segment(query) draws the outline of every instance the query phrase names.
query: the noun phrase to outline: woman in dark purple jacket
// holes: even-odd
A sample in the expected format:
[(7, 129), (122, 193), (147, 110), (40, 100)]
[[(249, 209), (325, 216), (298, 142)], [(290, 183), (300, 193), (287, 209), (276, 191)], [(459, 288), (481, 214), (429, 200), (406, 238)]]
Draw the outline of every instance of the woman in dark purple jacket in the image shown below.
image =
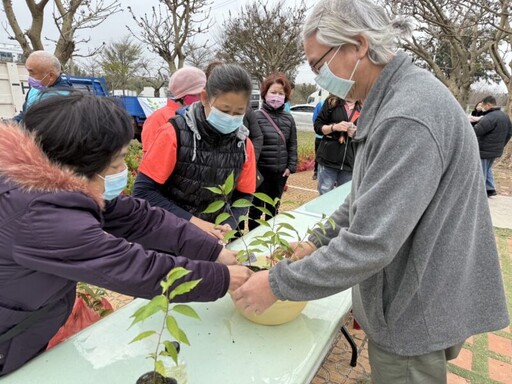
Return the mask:
[(132, 296), (150, 298), (161, 292), (160, 282), (172, 268), (180, 266), (192, 271), (177, 283), (201, 278), (200, 284), (190, 293), (177, 297), (174, 301), (212, 301), (224, 296), (228, 289), (236, 289), (250, 276), (250, 270), (235, 264), (234, 253), (223, 248), (215, 239), (193, 225), (161, 209), (150, 207), (145, 201), (119, 195), (126, 184), (127, 171), (124, 159), (133, 132), (130, 117), (111, 100), (77, 93), (64, 96), (55, 96), (42, 101), (30, 109), (25, 116), (25, 127), (17, 125), (0, 125), (0, 376), (14, 370), (44, 350), (49, 340), (66, 321), (74, 304), (76, 281), (82, 281)]

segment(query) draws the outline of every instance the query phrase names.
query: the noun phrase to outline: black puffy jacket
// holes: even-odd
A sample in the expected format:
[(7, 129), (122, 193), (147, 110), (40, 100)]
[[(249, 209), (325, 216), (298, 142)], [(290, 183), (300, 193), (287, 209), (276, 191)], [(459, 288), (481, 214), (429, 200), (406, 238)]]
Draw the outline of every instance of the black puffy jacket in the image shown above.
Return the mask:
[(503, 153), (504, 148), (512, 136), (512, 124), (508, 116), (498, 108), (494, 108), (489, 111), (485, 112), (486, 113), (474, 128), (478, 140), (480, 155), (480, 159), (491, 159), (500, 157)]
[(270, 117), (281, 131), (284, 137), (284, 141), (261, 110), (256, 111), (258, 122), (264, 137), (263, 145), (258, 164), (258, 168), (273, 172), (283, 172), (288, 168), (292, 174), (296, 171), (297, 161), (297, 135), (295, 122), (291, 114), (285, 111), (283, 106), (277, 110), (263, 102), (262, 108)]
[[(235, 185), (242, 171), (246, 158), (245, 142), (249, 133), (247, 129), (243, 127), (231, 134), (225, 135), (219, 134), (206, 120), (203, 107), (196, 103), (192, 109), (188, 112), (186, 117), (176, 116), (170, 120), (176, 131), (178, 143), (178, 151), (176, 165), (172, 174), (164, 185), (163, 194), (187, 211), (204, 220), (214, 222), (219, 213), (203, 213), (209, 204), (220, 198), (205, 188), (224, 184), (229, 175), (233, 172), (235, 179)], [(231, 202), (232, 191), (226, 199)]]

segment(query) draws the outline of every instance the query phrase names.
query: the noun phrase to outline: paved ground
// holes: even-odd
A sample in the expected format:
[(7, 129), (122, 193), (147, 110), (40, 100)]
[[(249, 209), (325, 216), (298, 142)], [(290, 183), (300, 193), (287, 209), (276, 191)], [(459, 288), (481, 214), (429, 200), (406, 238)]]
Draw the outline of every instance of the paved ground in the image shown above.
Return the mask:
[[(500, 331), (476, 336), (467, 340), (458, 358), (448, 365), (449, 372), (448, 379), (449, 384), (471, 383), (476, 384), (512, 384), (512, 335), (510, 327)], [(311, 384), (357, 384), (370, 383), (370, 370), (367, 353), (367, 342), (364, 332), (353, 328), (353, 322), (350, 317), (345, 324), (354, 338), (360, 354), (357, 367), (350, 367), (350, 349), (345, 339), (339, 334), (334, 343), (332, 349)], [(512, 180), (512, 170), (500, 169), (495, 174), (499, 196), (489, 199), (490, 208), (494, 226), (500, 228), (512, 228)], [(286, 210), (295, 208), (319, 195), (316, 191), (316, 181), (312, 180), (312, 171), (292, 175), (289, 180), (288, 189), (283, 196), (282, 209)], [(508, 229), (497, 229), (497, 239), (509, 302), (509, 312), (512, 316), (512, 231)], [(116, 308), (130, 302), (132, 298), (113, 293), (109, 297)]]

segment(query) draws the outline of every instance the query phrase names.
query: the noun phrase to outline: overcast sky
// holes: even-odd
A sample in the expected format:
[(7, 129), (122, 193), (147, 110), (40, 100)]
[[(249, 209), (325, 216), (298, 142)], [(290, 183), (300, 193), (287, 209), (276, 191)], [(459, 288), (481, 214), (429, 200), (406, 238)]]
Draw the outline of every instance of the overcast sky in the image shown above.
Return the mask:
[[(88, 50), (101, 45), (103, 42), (108, 43), (112, 41), (118, 40), (129, 33), (125, 25), (131, 26), (133, 30), (138, 30), (132, 19), (130, 14), (126, 8), (129, 6), (133, 9), (134, 13), (141, 16), (145, 13), (151, 13), (151, 7), (159, 4), (158, 0), (122, 0), (123, 11), (112, 15), (101, 25), (93, 29), (84, 30), (80, 32), (80, 38), (86, 38), (90, 37), (90, 43), (80, 47), (80, 53), (86, 53)], [(229, 11), (235, 14), (238, 13), (241, 7), (254, 0), (215, 0), (213, 3), (210, 16), (213, 22), (210, 34), (219, 29), (223, 22), (228, 16)], [(27, 29), (30, 25), (31, 17), (25, 2), (21, 0), (15, 0), (13, 6), (19, 22), (22, 29)], [(51, 15), (54, 10), (54, 4), (51, 0), (46, 8), (47, 15), (43, 31), (44, 36), (54, 39), (57, 35), (57, 30), (53, 24)], [(296, 83), (314, 83), (314, 75), (305, 63), (299, 69)], [(13, 43), (13, 41), (7, 39), (7, 34), (3, 28), (0, 31), (0, 43)], [(2, 6), (2, 11), (0, 14), (0, 21), (3, 27), (7, 24), (5, 13)], [(290, 0), (283, 0), (286, 5), (292, 6), (299, 1)], [(48, 50), (54, 50), (54, 43), (48, 42)], [(314, 4), (314, 0), (307, 0), (306, 2), (310, 7)], [(269, 4), (275, 4), (279, 0), (269, 0)], [(204, 36), (212, 41), (212, 37)], [(109, 3), (108, 0), (104, 3)]]

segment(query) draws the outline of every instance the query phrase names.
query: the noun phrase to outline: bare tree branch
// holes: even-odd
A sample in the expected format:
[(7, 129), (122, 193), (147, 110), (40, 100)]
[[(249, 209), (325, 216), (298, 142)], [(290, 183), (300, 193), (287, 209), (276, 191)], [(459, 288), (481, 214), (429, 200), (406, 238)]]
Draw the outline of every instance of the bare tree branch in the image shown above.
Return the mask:
[(304, 62), (304, 54), (298, 42), (307, 9), (304, 0), (292, 7), (285, 7), (283, 0), (270, 8), (267, 1), (258, 0), (242, 8), (238, 14), (234, 15), (230, 12), (228, 20), (223, 25), (223, 33), (218, 42), (221, 48), (219, 53), (226, 61), (239, 63), (246, 68), (253, 77), (260, 81), (270, 74), (276, 72), (285, 72), (292, 81), (296, 75), (297, 67)]
[[(49, 38), (44, 38), (47, 40), (57, 42), (54, 53), (64, 67), (70, 58), (74, 55), (77, 48), (77, 43), (88, 41), (83, 39), (77, 41), (76, 38), (77, 31), (96, 27), (104, 21), (111, 15), (122, 10), (119, 0), (111, 0), (107, 2), (104, 0), (53, 0), (57, 11), (53, 13), (53, 20), (59, 32), (59, 37), (55, 39)], [(2, 0), (7, 17), (8, 23), (14, 34), (11, 39), (18, 41), (26, 58), (33, 50), (43, 50), (44, 46), (42, 42), (42, 31), (44, 20), (44, 11), (50, 0), (42, 0), (38, 2), (34, 0), (25, 0), (27, 7), (31, 14), (32, 18), (31, 26), (24, 32), (20, 27), (12, 6), (12, 0)], [(7, 28), (3, 28), (8, 32)]]
[(183, 67), (185, 60), (185, 43), (196, 35), (206, 31), (210, 28), (212, 21), (209, 19), (211, 0), (160, 0), (159, 8), (153, 7), (149, 16), (146, 12), (143, 17), (135, 15), (132, 9), (128, 7), (133, 19), (142, 33), (137, 33), (127, 26), (128, 29), (134, 38), (150, 46), (152, 51), (156, 53), (166, 61), (172, 73), (177, 69)]

